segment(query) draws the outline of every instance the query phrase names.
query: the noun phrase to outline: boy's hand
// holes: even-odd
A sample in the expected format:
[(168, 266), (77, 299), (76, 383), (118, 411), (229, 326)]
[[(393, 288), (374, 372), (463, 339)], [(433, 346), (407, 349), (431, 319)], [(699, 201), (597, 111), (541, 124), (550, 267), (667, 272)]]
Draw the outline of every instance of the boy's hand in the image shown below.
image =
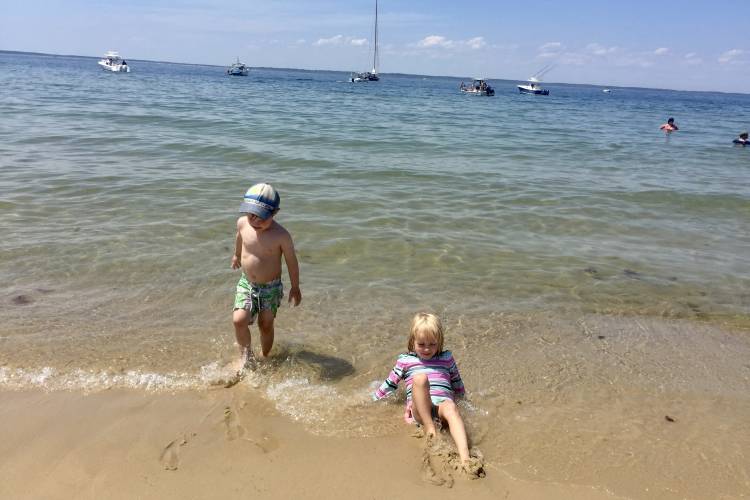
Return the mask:
[(296, 287), (291, 287), (290, 291), (289, 292), (288, 302), (292, 302), (293, 300), (295, 307), (299, 305), (300, 304), (302, 300), (302, 296), (300, 288), (298, 286)]
[(240, 259), (235, 255), (233, 255), (231, 261), (231, 268), (233, 269), (237, 269), (241, 267)]

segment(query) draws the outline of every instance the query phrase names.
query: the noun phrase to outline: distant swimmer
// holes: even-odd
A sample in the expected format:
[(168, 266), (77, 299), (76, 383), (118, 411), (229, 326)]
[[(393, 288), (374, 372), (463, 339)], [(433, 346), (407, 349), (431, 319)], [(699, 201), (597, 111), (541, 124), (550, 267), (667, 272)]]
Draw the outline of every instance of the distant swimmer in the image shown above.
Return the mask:
[(733, 143), (739, 145), (746, 146), (750, 144), (750, 140), (748, 137), (748, 132), (744, 132), (740, 133), (738, 138), (734, 139)]
[(678, 126), (674, 123), (674, 119), (675, 118), (671, 117), (667, 120), (667, 123), (661, 125), (660, 128), (662, 131), (663, 129), (665, 133), (671, 133), (671, 132), (679, 130)]

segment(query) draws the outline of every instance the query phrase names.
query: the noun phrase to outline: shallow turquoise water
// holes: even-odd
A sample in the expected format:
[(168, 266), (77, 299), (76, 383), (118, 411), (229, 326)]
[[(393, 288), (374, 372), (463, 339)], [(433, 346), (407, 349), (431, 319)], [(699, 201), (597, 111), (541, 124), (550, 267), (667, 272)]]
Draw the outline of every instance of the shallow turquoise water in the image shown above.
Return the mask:
[[(381, 321), (389, 339), (377, 352), (400, 345), (404, 324), (417, 309), (433, 309), (449, 317), (485, 318), (498, 313), (590, 313), (650, 315), (746, 323), (750, 309), (750, 150), (732, 146), (731, 139), (750, 124), (750, 95), (622, 88), (605, 95), (598, 87), (549, 84), (549, 97), (518, 95), (512, 81), (497, 81), (494, 99), (459, 94), (458, 79), (387, 74), (379, 84), (349, 85), (344, 73), (254, 69), (248, 78), (227, 78), (222, 68), (133, 61), (131, 75), (103, 73), (91, 58), (0, 53), (0, 134), (0, 276), (3, 282), (1, 318), (14, 342), (51, 327), (66, 334), (54, 344), (65, 353), (126, 330), (128, 337), (175, 338), (182, 345), (198, 344), (187, 357), (200, 366), (232, 344), (228, 310), (237, 275), (229, 269), (236, 210), (245, 188), (258, 181), (272, 182), (282, 194), (282, 209), (277, 219), (293, 233), (302, 265), (303, 308), (283, 311), (279, 324), (298, 332), (300, 341), (336, 345), (339, 337)], [(669, 116), (675, 116), (682, 130), (666, 138), (657, 128)], [(150, 359), (152, 354), (133, 341), (124, 348)], [(22, 363), (23, 354), (5, 352), (6, 363)]]

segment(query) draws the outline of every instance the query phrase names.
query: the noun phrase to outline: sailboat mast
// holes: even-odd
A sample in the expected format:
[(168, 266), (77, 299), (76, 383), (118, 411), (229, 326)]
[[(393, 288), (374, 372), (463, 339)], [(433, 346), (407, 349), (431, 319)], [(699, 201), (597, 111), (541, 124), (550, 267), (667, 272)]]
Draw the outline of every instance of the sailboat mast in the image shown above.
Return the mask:
[(374, 42), (373, 63), (373, 74), (378, 74), (378, 14), (378, 1), (376, 0), (375, 11), (375, 17), (374, 38)]

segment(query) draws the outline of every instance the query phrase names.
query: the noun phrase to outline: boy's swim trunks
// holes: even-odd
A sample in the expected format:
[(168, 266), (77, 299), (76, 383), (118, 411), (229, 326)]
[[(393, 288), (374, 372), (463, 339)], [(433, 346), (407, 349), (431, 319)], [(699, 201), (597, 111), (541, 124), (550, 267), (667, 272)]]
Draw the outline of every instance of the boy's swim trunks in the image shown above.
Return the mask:
[(283, 286), (280, 278), (264, 284), (254, 283), (248, 281), (244, 273), (237, 284), (234, 305), (234, 310), (239, 309), (246, 309), (249, 313), (249, 322), (252, 324), (260, 311), (265, 310), (272, 310), (275, 318), (279, 306), (283, 297)]

